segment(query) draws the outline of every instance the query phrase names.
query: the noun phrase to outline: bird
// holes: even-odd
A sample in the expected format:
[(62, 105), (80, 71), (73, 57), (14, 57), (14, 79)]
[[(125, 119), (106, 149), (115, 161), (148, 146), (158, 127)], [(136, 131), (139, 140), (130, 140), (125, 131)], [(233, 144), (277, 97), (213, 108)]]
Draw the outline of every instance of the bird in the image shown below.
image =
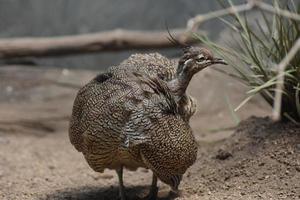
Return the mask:
[(80, 89), (75, 98), (69, 128), (69, 138), (76, 150), (82, 153), (89, 166), (96, 172), (102, 172), (106, 169), (116, 170), (119, 182), (119, 195), (121, 200), (126, 200), (125, 188), (123, 181), (123, 169), (135, 170), (140, 167), (149, 169), (153, 172), (151, 188), (149, 194), (149, 199), (156, 199), (158, 191), (157, 183), (158, 179), (170, 186), (172, 191), (177, 191), (183, 175), (190, 166), (195, 162), (197, 155), (197, 144), (189, 123), (190, 118), (196, 111), (196, 100), (185, 92), (193, 76), (198, 72), (209, 66), (216, 64), (227, 65), (223, 59), (215, 58), (209, 50), (203, 47), (189, 46), (183, 48), (183, 54), (177, 62), (169, 59), (157, 53), (139, 54), (134, 54), (119, 64), (108, 68), (105, 72), (98, 75)]

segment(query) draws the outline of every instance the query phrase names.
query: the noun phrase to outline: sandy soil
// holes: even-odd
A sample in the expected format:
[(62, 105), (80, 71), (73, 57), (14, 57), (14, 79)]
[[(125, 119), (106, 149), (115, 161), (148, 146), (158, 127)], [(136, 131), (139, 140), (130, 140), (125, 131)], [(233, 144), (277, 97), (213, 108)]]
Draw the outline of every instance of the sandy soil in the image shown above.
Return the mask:
[[(118, 199), (118, 182), (114, 171), (107, 170), (101, 174), (95, 172), (90, 169), (82, 157), (72, 146), (69, 142), (67, 132), (68, 122), (73, 100), (78, 88), (98, 73), (97, 72), (80, 70), (75, 71), (33, 68), (18, 66), (0, 67), (0, 199), (9, 200), (22, 199), (76, 199), (80, 200), (89, 199)], [(290, 124), (274, 124), (265, 118), (251, 118), (243, 122), (236, 128), (237, 122), (247, 118), (252, 115), (261, 116), (267, 115), (270, 111), (259, 99), (255, 99), (237, 113), (233, 114), (230, 108), (236, 106), (244, 97), (245, 88), (238, 83), (227, 78), (213, 70), (209, 69), (195, 77), (190, 88), (190, 93), (198, 99), (199, 108), (197, 114), (193, 117), (191, 124), (199, 144), (199, 152), (197, 161), (187, 172), (180, 187), (182, 193), (177, 197), (169, 192), (168, 186), (160, 183), (159, 199), (288, 199), (300, 199), (300, 178), (299, 174), (300, 170), (300, 129)], [(137, 172), (125, 171), (124, 178), (129, 199), (141, 199), (146, 196), (151, 182), (151, 172), (140, 168)]]

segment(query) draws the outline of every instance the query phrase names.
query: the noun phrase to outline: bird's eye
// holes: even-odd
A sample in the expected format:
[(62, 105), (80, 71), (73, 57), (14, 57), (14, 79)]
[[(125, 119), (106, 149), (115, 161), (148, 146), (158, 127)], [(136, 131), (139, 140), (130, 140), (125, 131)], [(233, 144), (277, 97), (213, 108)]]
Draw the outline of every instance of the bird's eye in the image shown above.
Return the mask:
[(206, 59), (203, 57), (199, 57), (195, 59), (196, 61), (196, 62), (200, 63), (204, 61)]

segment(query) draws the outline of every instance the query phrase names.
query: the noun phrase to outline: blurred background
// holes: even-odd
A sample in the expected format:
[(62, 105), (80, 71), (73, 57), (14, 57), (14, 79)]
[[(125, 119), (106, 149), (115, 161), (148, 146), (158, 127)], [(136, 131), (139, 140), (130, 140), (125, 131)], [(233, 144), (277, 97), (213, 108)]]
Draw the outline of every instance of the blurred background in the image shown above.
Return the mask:
[[(134, 30), (166, 30), (166, 25), (170, 28), (185, 28), (188, 19), (200, 13), (205, 13), (220, 8), (218, 1), (188, 0), (162, 0), (158, 1), (138, 0), (99, 0), (91, 0), (87, 1), (77, 0), (28, 0), (24, 1), (18, 0), (0, 0), (0, 38), (13, 37), (32, 37), (51, 36), (72, 35), (97, 32), (102, 31), (113, 30), (118, 28)], [(40, 58), (42, 59), (25, 58), (41, 66), (51, 66), (67, 68), (87, 68), (102, 69), (111, 65), (117, 64), (135, 51), (128, 51), (126, 52), (100, 53), (53, 58)], [(224, 26), (219, 20), (212, 20), (208, 23), (205, 23), (201, 28), (209, 33), (213, 38), (217, 38)], [(177, 50), (164, 50), (163, 52), (170, 56), (174, 56), (179, 55)], [(246, 1), (240, 0), (236, 0), (233, 2), (237, 4)], [(150, 49), (147, 51), (155, 51)]]

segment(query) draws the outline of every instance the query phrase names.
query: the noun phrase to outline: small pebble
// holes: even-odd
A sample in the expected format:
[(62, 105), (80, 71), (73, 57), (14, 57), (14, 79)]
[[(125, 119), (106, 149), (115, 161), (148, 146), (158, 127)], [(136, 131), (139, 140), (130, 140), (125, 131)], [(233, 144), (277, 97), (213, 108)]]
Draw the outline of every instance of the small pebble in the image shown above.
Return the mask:
[(290, 173), (289, 170), (286, 170), (285, 174), (288, 175)]
[(51, 170), (54, 170), (55, 168), (55, 166), (51, 165), (50, 165), (47, 167)]
[(2, 137), (0, 137), (0, 144), (8, 144), (9, 142), (10, 141), (6, 138)]
[(70, 71), (67, 69), (63, 69), (62, 72), (63, 75), (66, 76), (70, 74)]
[(265, 176), (265, 179), (268, 179), (269, 177), (269, 175)]
[[(113, 177), (113, 175), (107, 174), (101, 174), (100, 177), (93, 177), (96, 181), (97, 180), (100, 178), (105, 179), (112, 179)], [(97, 179), (95, 179), (95, 178), (96, 178)]]
[(217, 159), (221, 160), (225, 160), (229, 158), (230, 157), (232, 157), (232, 154), (229, 152), (225, 150), (221, 149), (219, 149), (216, 156), (214, 157)]
[(8, 93), (12, 93), (14, 89), (12, 86), (7, 86), (6, 89), (7, 94)]
[(150, 172), (149, 171), (148, 169), (142, 168), (141, 167), (140, 171), (146, 173)]
[(262, 176), (257, 178), (259, 179), (257, 180), (264, 180), (266, 178)]

